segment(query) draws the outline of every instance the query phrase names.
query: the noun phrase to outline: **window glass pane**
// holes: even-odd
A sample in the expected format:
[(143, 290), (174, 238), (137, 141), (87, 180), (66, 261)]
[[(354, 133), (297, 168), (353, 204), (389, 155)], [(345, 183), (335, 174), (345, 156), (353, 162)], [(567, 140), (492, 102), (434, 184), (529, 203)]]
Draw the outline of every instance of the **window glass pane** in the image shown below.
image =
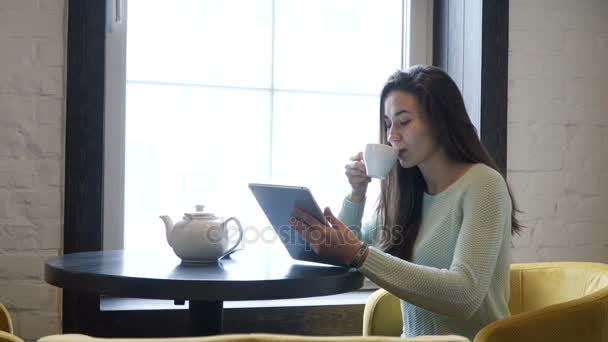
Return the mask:
[[(236, 215), (248, 232), (247, 241), (277, 241), (264, 214), (247, 187), (249, 182), (302, 185), (310, 188), (321, 206), (330, 206), (337, 215), (350, 187), (343, 170), (351, 155), (363, 150), (366, 143), (378, 141), (378, 94), (386, 78), (402, 64), (402, 0), (365, 1), (361, 0), (274, 0), (275, 12), (273, 17), (273, 0), (178, 0), (171, 2), (156, 0), (129, 0), (129, 18), (127, 56), (127, 111), (125, 201), (125, 248), (168, 248), (163, 224), (158, 215), (169, 214), (176, 222), (196, 204), (204, 204), (208, 210), (224, 218)], [(374, 179), (369, 188), (365, 220), (369, 219), (378, 193), (378, 181)], [(263, 88), (258, 91), (241, 89), (244, 87)]]
[[(364, 149), (365, 143), (378, 142), (379, 113), (377, 96), (355, 96), (312, 94), (277, 92), (274, 100), (272, 181), (278, 184), (289, 184), (309, 187), (320, 207), (330, 206), (336, 216), (341, 208), (343, 199), (350, 192), (350, 186), (344, 172), (344, 165), (349, 162), (349, 157)], [(374, 204), (378, 191), (374, 181), (368, 193), (368, 206)], [(366, 209), (366, 218), (372, 210)]]
[(151, 247), (160, 246), (168, 248), (165, 238), (164, 225), (158, 216), (168, 214), (176, 221), (180, 220), (184, 212), (193, 212), (195, 204), (204, 204), (208, 210), (222, 217), (236, 216), (245, 224), (265, 224), (258, 206), (248, 188), (246, 183), (268, 181), (269, 170), (270, 106), (270, 94), (264, 91), (256, 91), (133, 84), (129, 84), (127, 90), (125, 221), (125, 248)]
[(184, 0), (172, 1), (150, 0), (129, 0), (127, 64), (127, 79), (132, 80), (149, 80), (159, 82), (190, 83), (212, 85), (222, 85), (269, 88), (270, 84), (271, 66), (272, 11), (271, 0)]
[(275, 53), (275, 86), (280, 89), (292, 89), (377, 94), (388, 75), (401, 67), (402, 0), (382, 0), (378, 1), (358, 0), (276, 0)]

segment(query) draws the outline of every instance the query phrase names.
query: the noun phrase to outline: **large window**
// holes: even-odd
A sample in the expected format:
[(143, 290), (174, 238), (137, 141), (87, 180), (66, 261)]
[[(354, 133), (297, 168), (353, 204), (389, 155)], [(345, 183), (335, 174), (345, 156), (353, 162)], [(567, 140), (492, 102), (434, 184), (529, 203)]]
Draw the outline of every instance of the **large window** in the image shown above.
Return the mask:
[[(251, 182), (309, 186), (321, 206), (330, 206), (336, 214), (350, 188), (344, 173), (344, 164), (367, 143), (378, 141), (379, 90), (390, 73), (409, 64), (430, 62), (429, 33), (419, 24), (431, 15), (426, 1), (384, 0), (183, 0), (174, 1), (129, 0), (126, 48), (126, 110), (124, 114), (124, 229), (105, 229), (106, 234), (123, 235), (105, 248), (167, 248), (163, 223), (157, 216), (168, 213), (176, 220), (199, 204), (221, 217), (237, 216), (248, 230), (247, 243), (276, 240), (266, 219), (246, 185)], [(370, 184), (365, 221), (371, 213), (379, 188), (375, 180)], [(118, 183), (106, 175), (106, 188)], [(410, 20), (417, 5), (422, 15)], [(420, 32), (415, 38), (410, 28), (415, 26)]]

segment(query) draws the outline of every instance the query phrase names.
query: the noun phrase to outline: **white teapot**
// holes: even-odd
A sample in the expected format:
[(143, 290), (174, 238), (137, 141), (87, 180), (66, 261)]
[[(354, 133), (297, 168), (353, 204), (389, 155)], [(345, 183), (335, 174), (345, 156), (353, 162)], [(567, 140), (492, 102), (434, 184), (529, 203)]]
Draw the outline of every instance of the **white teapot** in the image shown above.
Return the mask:
[[(165, 215), (160, 217), (165, 224), (167, 241), (174, 251), (177, 256), (181, 258), (183, 262), (192, 263), (212, 263), (234, 251), (243, 238), (243, 229), (238, 219), (234, 217), (229, 218), (223, 222), (212, 213), (204, 213), (204, 205), (195, 205), (196, 212), (192, 213), (185, 213), (183, 219), (174, 225), (170, 217)], [(231, 220), (235, 222), (239, 229), (239, 235), (235, 244), (231, 247), (228, 246), (228, 232), (225, 225)]]

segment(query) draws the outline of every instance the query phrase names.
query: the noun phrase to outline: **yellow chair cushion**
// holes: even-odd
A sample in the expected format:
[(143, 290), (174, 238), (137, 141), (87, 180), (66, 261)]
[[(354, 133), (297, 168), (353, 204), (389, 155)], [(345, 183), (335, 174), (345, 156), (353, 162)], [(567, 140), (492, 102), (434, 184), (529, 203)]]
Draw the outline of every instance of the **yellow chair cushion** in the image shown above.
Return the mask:
[(76, 334), (68, 334), (64, 335), (54, 335), (45, 337), (38, 340), (38, 342), (161, 342), (159, 341), (168, 342), (276, 342), (280, 341), (289, 342), (321, 342), (325, 341), (334, 342), (471, 342), (467, 339), (459, 336), (424, 336), (408, 339), (403, 339), (395, 337), (384, 337), (372, 336), (364, 337), (360, 336), (322, 337), (303, 336), (297, 335), (267, 334), (233, 334), (204, 337), (180, 338), (145, 338), (131, 339), (115, 338), (111, 339), (101, 338), (94, 338), (89, 336)]
[(12, 334), (4, 331), (0, 331), (0, 342), (24, 342), (23, 340), (15, 335)]
[(576, 341), (595, 342), (608, 342), (608, 288), (582, 298), (554, 305), (545, 308), (519, 314), (492, 323), (482, 329), (475, 337), (474, 342), (512, 342), (523, 341), (546, 342)]

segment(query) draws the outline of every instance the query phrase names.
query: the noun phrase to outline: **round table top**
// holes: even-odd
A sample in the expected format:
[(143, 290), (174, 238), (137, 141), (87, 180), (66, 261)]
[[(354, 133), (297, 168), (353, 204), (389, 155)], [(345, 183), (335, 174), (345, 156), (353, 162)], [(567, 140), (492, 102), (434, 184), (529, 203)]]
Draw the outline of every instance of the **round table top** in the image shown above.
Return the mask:
[(254, 250), (240, 250), (214, 264), (185, 264), (175, 255), (160, 251), (121, 250), (76, 253), (50, 258), (45, 263), (45, 280), (50, 284), (66, 289), (82, 292), (124, 297), (159, 299), (175, 299), (207, 301), (280, 299), (331, 295), (359, 289), (363, 283), (363, 275), (354, 269), (293, 260), (286, 251), (275, 248), (265, 248)]

